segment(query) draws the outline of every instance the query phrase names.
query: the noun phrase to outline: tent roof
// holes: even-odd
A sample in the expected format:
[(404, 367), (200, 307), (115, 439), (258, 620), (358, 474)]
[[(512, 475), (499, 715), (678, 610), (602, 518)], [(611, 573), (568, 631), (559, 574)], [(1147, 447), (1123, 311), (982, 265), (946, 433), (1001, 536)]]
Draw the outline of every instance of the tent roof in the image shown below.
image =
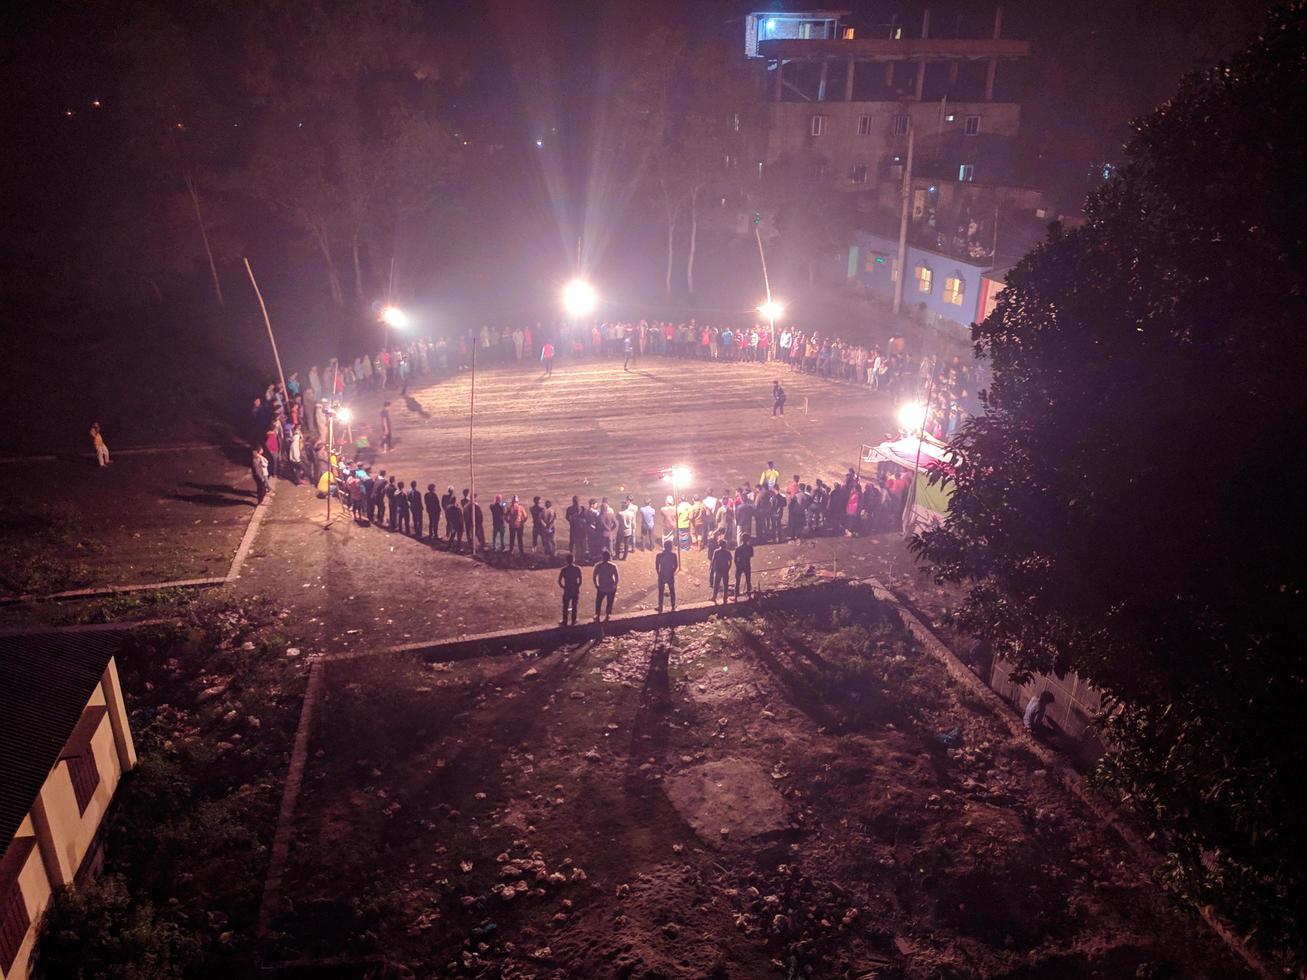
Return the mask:
[(947, 448), (928, 436), (920, 440), (914, 436), (907, 436), (895, 441), (888, 441), (870, 448), (866, 462), (888, 461), (915, 471), (918, 467), (918, 459), (923, 468), (933, 465), (947, 466)]

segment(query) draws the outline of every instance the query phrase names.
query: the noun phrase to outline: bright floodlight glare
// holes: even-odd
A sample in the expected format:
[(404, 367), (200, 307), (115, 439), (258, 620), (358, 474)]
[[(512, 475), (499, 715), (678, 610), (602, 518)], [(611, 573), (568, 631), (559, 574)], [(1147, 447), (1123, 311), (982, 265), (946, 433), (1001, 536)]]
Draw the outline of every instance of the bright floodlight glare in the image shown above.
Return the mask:
[(386, 306), (381, 312), (381, 318), (386, 325), (393, 328), (401, 329), (407, 326), (409, 322), (409, 318), (405, 312), (398, 308), (393, 306)]
[(563, 304), (566, 311), (571, 317), (580, 317), (589, 314), (595, 307), (597, 300), (596, 292), (590, 284), (580, 279), (573, 279), (564, 288), (562, 296)]
[(897, 416), (900, 426), (905, 430), (918, 432), (925, 424), (927, 412), (927, 406), (919, 402), (910, 402), (903, 405), (898, 409)]
[(779, 318), (784, 314), (785, 306), (777, 301), (769, 300), (756, 307), (759, 313), (770, 320), (774, 320)]
[(352, 420), (352, 411), (346, 407), (343, 407), (337, 410), (336, 415), (340, 422), (347, 424)]
[(671, 479), (674, 485), (678, 487), (684, 487), (690, 482), (692, 474), (688, 467), (682, 466), (675, 466), (670, 470)]

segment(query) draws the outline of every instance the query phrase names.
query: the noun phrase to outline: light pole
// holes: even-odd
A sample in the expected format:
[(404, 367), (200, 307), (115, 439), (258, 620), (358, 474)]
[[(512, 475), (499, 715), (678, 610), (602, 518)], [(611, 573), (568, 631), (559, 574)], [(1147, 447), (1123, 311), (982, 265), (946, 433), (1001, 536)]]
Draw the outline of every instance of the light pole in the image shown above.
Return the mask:
[(383, 347), (389, 350), (389, 332), (391, 328), (399, 330), (405, 329), (410, 321), (409, 316), (401, 309), (392, 305), (387, 305), (380, 310), (379, 318), (386, 328), (384, 336)]

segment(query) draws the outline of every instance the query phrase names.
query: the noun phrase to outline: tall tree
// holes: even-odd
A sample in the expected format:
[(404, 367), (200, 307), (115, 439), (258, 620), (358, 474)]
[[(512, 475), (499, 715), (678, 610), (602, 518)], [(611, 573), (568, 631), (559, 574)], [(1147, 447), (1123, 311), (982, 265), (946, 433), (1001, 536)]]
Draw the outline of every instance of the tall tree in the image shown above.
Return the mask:
[(961, 618), (1015, 666), (1018, 673), (1075, 671), (1105, 692), (1108, 751), (1098, 777), (1154, 824), (1174, 858), (1173, 884), (1201, 901), (1215, 897), (1271, 947), (1302, 945), (1307, 894), (1307, 813), (1300, 788), (1307, 678), (1302, 655), (1307, 612), (1304, 537), (1291, 497), (1307, 473), (1295, 440), (1307, 419), (1307, 347), (1302, 340), (1306, 138), (1299, 122), (1307, 102), (1307, 6), (1299, 0), (1278, 10), (1264, 35), (1223, 66), (1186, 78), (1173, 98), (1137, 125), (1125, 168), (1088, 202), (1086, 226), (1051, 238), (1011, 272), (995, 313), (974, 332), (978, 351), (995, 369), (985, 414), (966, 425), (957, 440), (950, 517), (913, 543), (942, 579), (970, 583)]

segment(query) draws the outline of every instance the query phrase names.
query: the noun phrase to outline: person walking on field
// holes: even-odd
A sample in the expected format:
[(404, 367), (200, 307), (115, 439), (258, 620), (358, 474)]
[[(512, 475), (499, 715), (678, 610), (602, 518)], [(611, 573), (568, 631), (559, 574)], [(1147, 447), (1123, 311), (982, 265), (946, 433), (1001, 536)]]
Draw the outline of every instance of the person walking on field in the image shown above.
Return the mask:
[(786, 398), (786, 394), (778, 379), (773, 382), (772, 396), (773, 400), (773, 417), (778, 415), (783, 416)]
[(558, 583), (562, 591), (562, 615), (560, 626), (575, 625), (577, 620), (577, 608), (582, 580), (582, 573), (580, 568), (575, 565), (573, 555), (569, 553), (565, 555), (564, 564), (558, 576)]
[(667, 542), (663, 546), (663, 550), (655, 557), (655, 566), (658, 582), (658, 612), (662, 613), (664, 605), (664, 592), (669, 594), (672, 613), (676, 611), (675, 577), (679, 567), (679, 559), (671, 543)]
[(110, 463), (110, 458), (109, 451), (103, 437), (101, 427), (99, 421), (94, 421), (90, 429), (90, 433), (98, 464), (102, 468), (107, 467)]
[(605, 606), (603, 619), (609, 621), (619, 581), (619, 574), (617, 566), (611, 562), (611, 553), (606, 549), (601, 552), (601, 559), (592, 569), (592, 580), (596, 589), (595, 610), (595, 623), (600, 620), (601, 606)]
[(551, 342), (546, 341), (542, 347), (541, 356), (541, 360), (544, 366), (544, 374), (547, 377), (552, 375), (552, 364), (554, 356), (554, 348)]
[(380, 416), (382, 436), (381, 443), (381, 449), (382, 453), (388, 453), (393, 446), (393, 441), (392, 424), (390, 410), (390, 401), (384, 401)]
[(634, 348), (633, 339), (628, 332), (624, 338), (623, 342), (624, 362), (623, 368), (625, 372), (630, 372), (630, 364), (634, 357)]

